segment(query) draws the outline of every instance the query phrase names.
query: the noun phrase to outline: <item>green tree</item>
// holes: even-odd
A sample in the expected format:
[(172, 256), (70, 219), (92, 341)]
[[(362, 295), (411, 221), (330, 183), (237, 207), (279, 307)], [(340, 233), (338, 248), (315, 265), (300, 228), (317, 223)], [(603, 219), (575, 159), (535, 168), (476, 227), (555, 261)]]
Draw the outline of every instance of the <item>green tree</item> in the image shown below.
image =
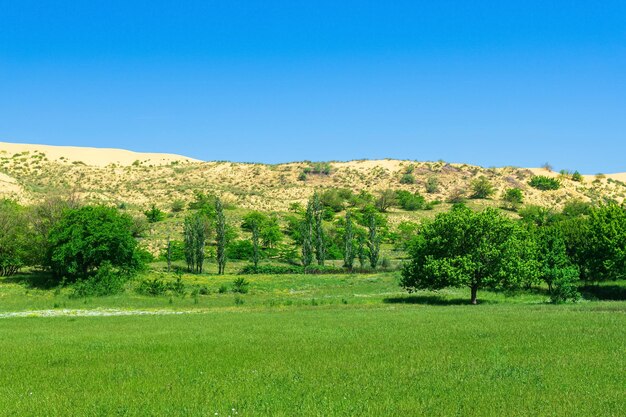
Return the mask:
[(471, 182), (471, 186), (472, 192), (471, 198), (478, 199), (485, 199), (493, 195), (495, 191), (493, 186), (486, 176), (480, 176), (479, 178), (475, 179)]
[(371, 268), (374, 269), (377, 267), (379, 258), (380, 248), (380, 239), (378, 235), (378, 227), (376, 217), (373, 213), (369, 213), (367, 217), (368, 229), (368, 238), (367, 242), (369, 253), (369, 259)]
[(205, 248), (207, 237), (207, 220), (206, 215), (200, 212), (196, 212), (187, 216), (184, 222), (183, 228), (185, 252), (185, 257), (189, 272), (196, 273), (202, 273), (205, 255)]
[(146, 217), (149, 223), (155, 223), (161, 221), (165, 219), (165, 213), (161, 210), (154, 205), (153, 203), (150, 209), (145, 211), (144, 214)]
[(397, 202), (396, 198), (396, 194), (392, 189), (387, 189), (380, 192), (376, 200), (375, 205), (379, 212), (386, 212), (390, 207), (394, 206)]
[(218, 274), (220, 275), (224, 274), (225, 267), (226, 263), (226, 253), (227, 237), (226, 222), (221, 201), (218, 197), (215, 201), (216, 221), (216, 246), (217, 248), (216, 255), (218, 267)]
[(583, 235), (578, 249), (577, 259), (581, 268), (581, 275), (583, 279), (590, 281), (601, 281), (622, 279), (626, 278), (626, 211), (624, 207), (613, 203), (591, 209), (588, 219), (584, 224)]
[(508, 188), (504, 193), (502, 199), (505, 203), (505, 208), (512, 210), (517, 210), (523, 202), (523, 191), (519, 188)]
[(326, 251), (325, 234), (323, 226), (323, 207), (320, 201), (319, 196), (316, 192), (313, 196), (311, 204), (313, 208), (314, 222), (315, 256), (319, 265), (324, 265), (325, 260), (326, 256)]
[(86, 206), (81, 208), (66, 210), (59, 221), (49, 232), (49, 251), (47, 259), (47, 263), (56, 279), (76, 280), (89, 277), (105, 264), (125, 274), (129, 275), (141, 268), (141, 261), (136, 242), (131, 233), (132, 219), (127, 215), (119, 213), (117, 209), (101, 206)]
[(314, 220), (314, 212), (313, 205), (310, 200), (304, 215), (304, 220), (301, 224), (301, 231), (300, 235), (302, 240), (302, 263), (304, 267), (308, 267), (312, 263), (313, 257)]
[(410, 292), (421, 289), (439, 289), (447, 287), (469, 287), (471, 294), (470, 300), (472, 304), (477, 304), (477, 290), (484, 288), (515, 288), (536, 278), (537, 270), (534, 241), (528, 237), (528, 233), (515, 222), (491, 208), (476, 213), (464, 206), (459, 206), (447, 212), (438, 215), (433, 222), (425, 224), (410, 250), (412, 259), (405, 267), (402, 273), (401, 285)]
[(0, 200), (0, 229), (2, 232), (0, 235), (0, 276), (7, 276), (15, 274), (23, 267), (33, 263), (37, 257), (38, 248), (35, 234), (29, 222), (29, 214), (26, 209), (15, 202), (11, 200)]
[(547, 284), (552, 302), (561, 302), (569, 299), (576, 300), (580, 297), (577, 290), (577, 283), (579, 279), (579, 268), (573, 264), (567, 254), (566, 245), (561, 230), (557, 225), (536, 228), (537, 250), (537, 256), (539, 263), (539, 277)]
[(352, 270), (354, 262), (355, 256), (353, 223), (350, 211), (347, 211), (345, 217), (345, 225), (343, 237), (344, 243), (344, 266), (350, 270)]

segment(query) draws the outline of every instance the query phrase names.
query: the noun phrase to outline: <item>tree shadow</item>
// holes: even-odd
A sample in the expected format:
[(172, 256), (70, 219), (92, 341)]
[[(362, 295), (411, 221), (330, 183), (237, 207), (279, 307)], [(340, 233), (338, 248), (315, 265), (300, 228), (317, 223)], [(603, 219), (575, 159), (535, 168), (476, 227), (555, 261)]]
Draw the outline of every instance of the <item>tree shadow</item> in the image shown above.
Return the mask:
[[(382, 299), (384, 303), (393, 304), (411, 304), (434, 305), (472, 305), (469, 299), (456, 298), (452, 299), (434, 295), (410, 295), (408, 296), (390, 297)], [(491, 300), (482, 300), (478, 299), (478, 304), (491, 304), (495, 302)]]
[(0, 282), (16, 284), (21, 285), (29, 289), (38, 289), (47, 290), (58, 286), (58, 282), (55, 282), (50, 274), (45, 272), (32, 272), (28, 273), (20, 273), (1, 279)]
[(586, 299), (591, 300), (626, 301), (626, 287), (618, 285), (587, 285), (579, 287), (580, 294)]

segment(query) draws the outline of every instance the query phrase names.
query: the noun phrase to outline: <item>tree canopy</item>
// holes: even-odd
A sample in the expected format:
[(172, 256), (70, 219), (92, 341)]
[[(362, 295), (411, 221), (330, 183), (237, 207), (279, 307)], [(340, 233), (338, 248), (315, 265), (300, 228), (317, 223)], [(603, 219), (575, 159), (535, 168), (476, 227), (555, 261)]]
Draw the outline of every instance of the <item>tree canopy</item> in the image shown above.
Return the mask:
[(536, 278), (537, 274), (537, 263), (534, 255), (535, 247), (532, 239), (528, 238), (527, 232), (514, 221), (504, 216), (496, 210), (489, 208), (481, 212), (475, 212), (461, 205), (446, 213), (439, 214), (433, 222), (425, 224), (410, 250), (412, 259), (403, 270), (401, 283), (403, 287), (410, 291), (425, 289), (435, 290), (450, 286), (455, 287), (468, 286), (471, 291), (471, 303), (477, 304), (477, 290), (482, 288), (499, 289), (515, 288)]

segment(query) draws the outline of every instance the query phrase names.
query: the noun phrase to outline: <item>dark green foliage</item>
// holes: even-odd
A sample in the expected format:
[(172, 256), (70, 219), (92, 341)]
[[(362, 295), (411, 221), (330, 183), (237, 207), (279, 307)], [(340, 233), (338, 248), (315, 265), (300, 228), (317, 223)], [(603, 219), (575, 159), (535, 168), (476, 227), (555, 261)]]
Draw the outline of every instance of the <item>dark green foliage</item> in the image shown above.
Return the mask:
[(400, 180), (400, 183), (403, 184), (413, 184), (415, 183), (415, 179), (413, 175), (410, 173), (407, 173), (403, 174)]
[[(169, 240), (169, 255), (170, 261), (180, 261), (185, 259), (185, 247), (182, 241)], [(159, 255), (159, 259), (162, 260), (167, 261), (168, 257), (168, 249), (167, 244), (163, 249)]]
[(224, 274), (226, 262), (226, 253), (227, 239), (226, 222), (221, 201), (219, 198), (216, 198), (215, 203), (216, 218), (215, 222), (216, 238), (216, 255), (218, 267), (218, 274), (220, 275)]
[(312, 199), (313, 212), (314, 218), (314, 231), (315, 239), (314, 244), (315, 254), (318, 264), (323, 266), (325, 261), (326, 255), (326, 246), (325, 239), (326, 241), (325, 232), (323, 226), (323, 208), (320, 201), (317, 193), (315, 193)]
[(505, 203), (505, 207), (512, 210), (516, 210), (523, 202), (523, 191), (519, 188), (508, 188), (504, 193), (502, 199)]
[(320, 202), (324, 208), (329, 208), (336, 213), (341, 211), (345, 209), (346, 204), (354, 199), (354, 196), (351, 190), (343, 188), (339, 189), (335, 188), (325, 190), (319, 194)]
[(416, 223), (408, 221), (404, 221), (399, 223), (397, 227), (393, 237), (393, 241), (395, 245), (396, 250), (406, 250), (410, 247), (411, 243), (417, 237), (420, 226)]
[(404, 210), (411, 211), (419, 210), (425, 208), (426, 204), (425, 198), (418, 192), (413, 193), (403, 190), (397, 190), (396, 193), (396, 200), (400, 208)]
[(254, 246), (251, 240), (238, 240), (231, 243), (227, 246), (227, 256), (229, 259), (242, 260), (248, 260), (252, 261), (254, 254)]
[(0, 276), (8, 276), (17, 273), (22, 267), (33, 263), (37, 257), (37, 242), (34, 230), (30, 227), (29, 220), (29, 213), (21, 206), (15, 202), (6, 199), (0, 201)]
[(205, 246), (207, 238), (207, 220), (206, 216), (202, 211), (189, 215), (185, 218), (183, 230), (185, 253), (185, 257), (188, 269), (189, 272), (198, 273), (202, 273), (205, 255)]
[(579, 182), (583, 182), (583, 176), (577, 171), (575, 171), (572, 175), (571, 179), (574, 181)]
[(478, 199), (485, 199), (493, 195), (495, 191), (493, 186), (486, 176), (480, 176), (479, 178), (475, 179), (471, 182), (471, 187), (472, 191), (471, 198)]
[(350, 211), (347, 211), (345, 217), (345, 222), (343, 238), (344, 250), (343, 256), (344, 260), (344, 267), (345, 267), (351, 270), (353, 267), (355, 256), (355, 248), (354, 235), (353, 224)]
[(365, 245), (366, 239), (364, 235), (362, 234), (358, 234), (357, 237), (357, 256), (359, 260), (359, 264), (361, 269), (364, 269), (366, 265), (367, 253), (367, 251)]
[(302, 240), (301, 244), (302, 246), (302, 265), (306, 267), (312, 263), (313, 257), (314, 224), (315, 220), (314, 208), (312, 201), (308, 202), (303, 221), (301, 223), (301, 233), (300, 233)]
[(110, 267), (125, 274), (131, 274), (141, 268), (141, 262), (136, 242), (131, 233), (132, 220), (128, 215), (118, 213), (117, 209), (101, 206), (87, 206), (80, 208), (65, 211), (61, 219), (51, 230), (49, 234), (49, 242), (50, 246), (47, 263), (56, 279), (64, 279), (71, 281), (87, 278), (100, 268), (103, 264), (108, 263)]
[(279, 225), (278, 218), (274, 215), (269, 215), (257, 211), (253, 211), (244, 216), (241, 228), (252, 233), (254, 227), (257, 227), (258, 236), (264, 248), (273, 248), (282, 241), (283, 235)]
[(73, 291), (70, 295), (71, 298), (78, 298), (93, 297), (115, 295), (123, 292), (128, 278), (118, 270), (112, 267), (109, 261), (103, 263), (93, 275), (85, 279), (77, 281), (73, 286)]
[(590, 214), (592, 208), (592, 204), (577, 200), (571, 200), (565, 204), (562, 211), (562, 215), (566, 217), (571, 218), (583, 216)]
[(439, 188), (439, 183), (438, 178), (434, 176), (430, 176), (427, 180), (426, 185), (426, 192), (430, 194), (432, 194), (438, 192)]
[(259, 243), (260, 228), (257, 222), (255, 221), (251, 224), (252, 230), (252, 260), (255, 270), (258, 266), (260, 258), (260, 241)]
[(373, 269), (377, 268), (379, 258), (380, 248), (380, 238), (378, 234), (378, 225), (376, 219), (375, 213), (371, 213), (367, 215), (368, 233), (368, 238), (367, 243), (369, 254), (370, 267)]
[(249, 283), (246, 279), (242, 277), (238, 277), (233, 281), (232, 292), (237, 293), (244, 294), (248, 293), (249, 289)]
[(210, 219), (214, 218), (216, 214), (215, 211), (215, 203), (216, 197), (213, 195), (208, 195), (201, 192), (196, 192), (194, 196), (194, 201), (189, 203), (189, 208), (193, 210), (197, 210)]
[(598, 281), (622, 279), (626, 278), (626, 211), (623, 206), (612, 203), (591, 209), (587, 222), (582, 223), (584, 227), (577, 251), (577, 259), (580, 264), (582, 278), (589, 281)]
[(184, 283), (180, 277), (177, 277), (175, 281), (166, 281), (161, 278), (157, 277), (152, 279), (143, 279), (136, 288), (137, 293), (150, 296), (161, 296), (169, 293), (183, 297), (186, 292)]
[(345, 269), (327, 265), (322, 266), (320, 265), (311, 265), (307, 267), (299, 265), (285, 265), (261, 264), (256, 268), (252, 265), (247, 265), (238, 273), (247, 275), (252, 274), (279, 275), (282, 274), (301, 274), (305, 273), (310, 274), (334, 274), (346, 272)]
[(548, 226), (539, 228), (535, 231), (537, 244), (537, 257), (539, 264), (539, 277), (547, 284), (552, 302), (561, 302), (569, 300), (576, 300), (580, 297), (577, 291), (577, 283), (579, 279), (579, 270), (577, 266), (573, 265), (567, 254), (565, 242), (561, 230), (556, 226)]
[(326, 162), (311, 162), (308, 167), (303, 170), (307, 174), (316, 174), (329, 175), (331, 172), (331, 168), (330, 163)]
[(145, 215), (149, 223), (155, 223), (161, 221), (165, 219), (165, 213), (153, 204), (149, 210), (144, 211), (144, 215)]
[(421, 289), (430, 289), (435, 290), (451, 286), (455, 287), (468, 286), (471, 291), (471, 303), (476, 303), (477, 290), (482, 288), (505, 289), (516, 288), (535, 279), (537, 272), (537, 263), (534, 258), (535, 250), (534, 242), (518, 224), (504, 216), (494, 209), (489, 209), (476, 213), (464, 206), (458, 206), (450, 211), (437, 216), (433, 222), (425, 224), (410, 250), (411, 262), (405, 265), (402, 275), (401, 285), (410, 292)]
[(556, 178), (546, 177), (548, 176), (537, 175), (539, 176), (533, 176), (529, 182), (529, 185), (537, 189), (542, 190), (558, 190), (561, 186), (561, 182)]
[(544, 207), (535, 205), (530, 205), (519, 210), (519, 214), (521, 218), (524, 222), (538, 226), (545, 226), (553, 223), (558, 220), (556, 213), (549, 208)]

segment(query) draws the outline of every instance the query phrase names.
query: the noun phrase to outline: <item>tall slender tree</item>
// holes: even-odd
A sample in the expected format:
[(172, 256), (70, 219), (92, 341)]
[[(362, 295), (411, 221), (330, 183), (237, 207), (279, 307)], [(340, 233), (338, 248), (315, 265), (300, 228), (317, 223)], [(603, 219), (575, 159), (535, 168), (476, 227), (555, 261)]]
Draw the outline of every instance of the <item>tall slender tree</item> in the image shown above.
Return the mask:
[(347, 210), (345, 218), (344, 243), (344, 266), (350, 270), (352, 270), (355, 256), (354, 249), (354, 237), (353, 224), (350, 211)]
[(224, 274), (225, 267), (226, 263), (226, 245), (227, 241), (226, 230), (226, 223), (224, 214), (223, 210), (223, 206), (220, 199), (216, 197), (215, 201), (216, 219), (216, 240), (217, 252), (216, 250), (218, 269), (218, 274), (220, 275)]
[(323, 207), (320, 200), (319, 196), (316, 192), (312, 197), (314, 227), (315, 241), (315, 256), (317, 260), (318, 265), (324, 265), (326, 252), (325, 243), (325, 235), (323, 227)]
[(253, 250), (252, 259), (255, 271), (257, 270), (260, 256), (259, 239), (260, 241), (260, 228), (258, 220), (252, 220), (251, 225), (252, 238)]
[(371, 213), (368, 217), (368, 239), (367, 243), (369, 251), (369, 256), (370, 266), (374, 269), (377, 267), (379, 258), (380, 248), (380, 240), (377, 233), (377, 225), (376, 218), (375, 214)]
[(303, 266), (307, 267), (312, 263), (313, 257), (313, 246), (314, 224), (314, 210), (313, 206), (312, 201), (309, 201), (306, 211), (304, 215), (304, 220), (302, 223), (302, 229), (301, 233), (302, 241), (302, 262)]
[(203, 269), (205, 244), (207, 230), (205, 222), (205, 217), (200, 213), (196, 213), (186, 217), (184, 224), (184, 234), (185, 256), (189, 271), (195, 273), (202, 273)]

